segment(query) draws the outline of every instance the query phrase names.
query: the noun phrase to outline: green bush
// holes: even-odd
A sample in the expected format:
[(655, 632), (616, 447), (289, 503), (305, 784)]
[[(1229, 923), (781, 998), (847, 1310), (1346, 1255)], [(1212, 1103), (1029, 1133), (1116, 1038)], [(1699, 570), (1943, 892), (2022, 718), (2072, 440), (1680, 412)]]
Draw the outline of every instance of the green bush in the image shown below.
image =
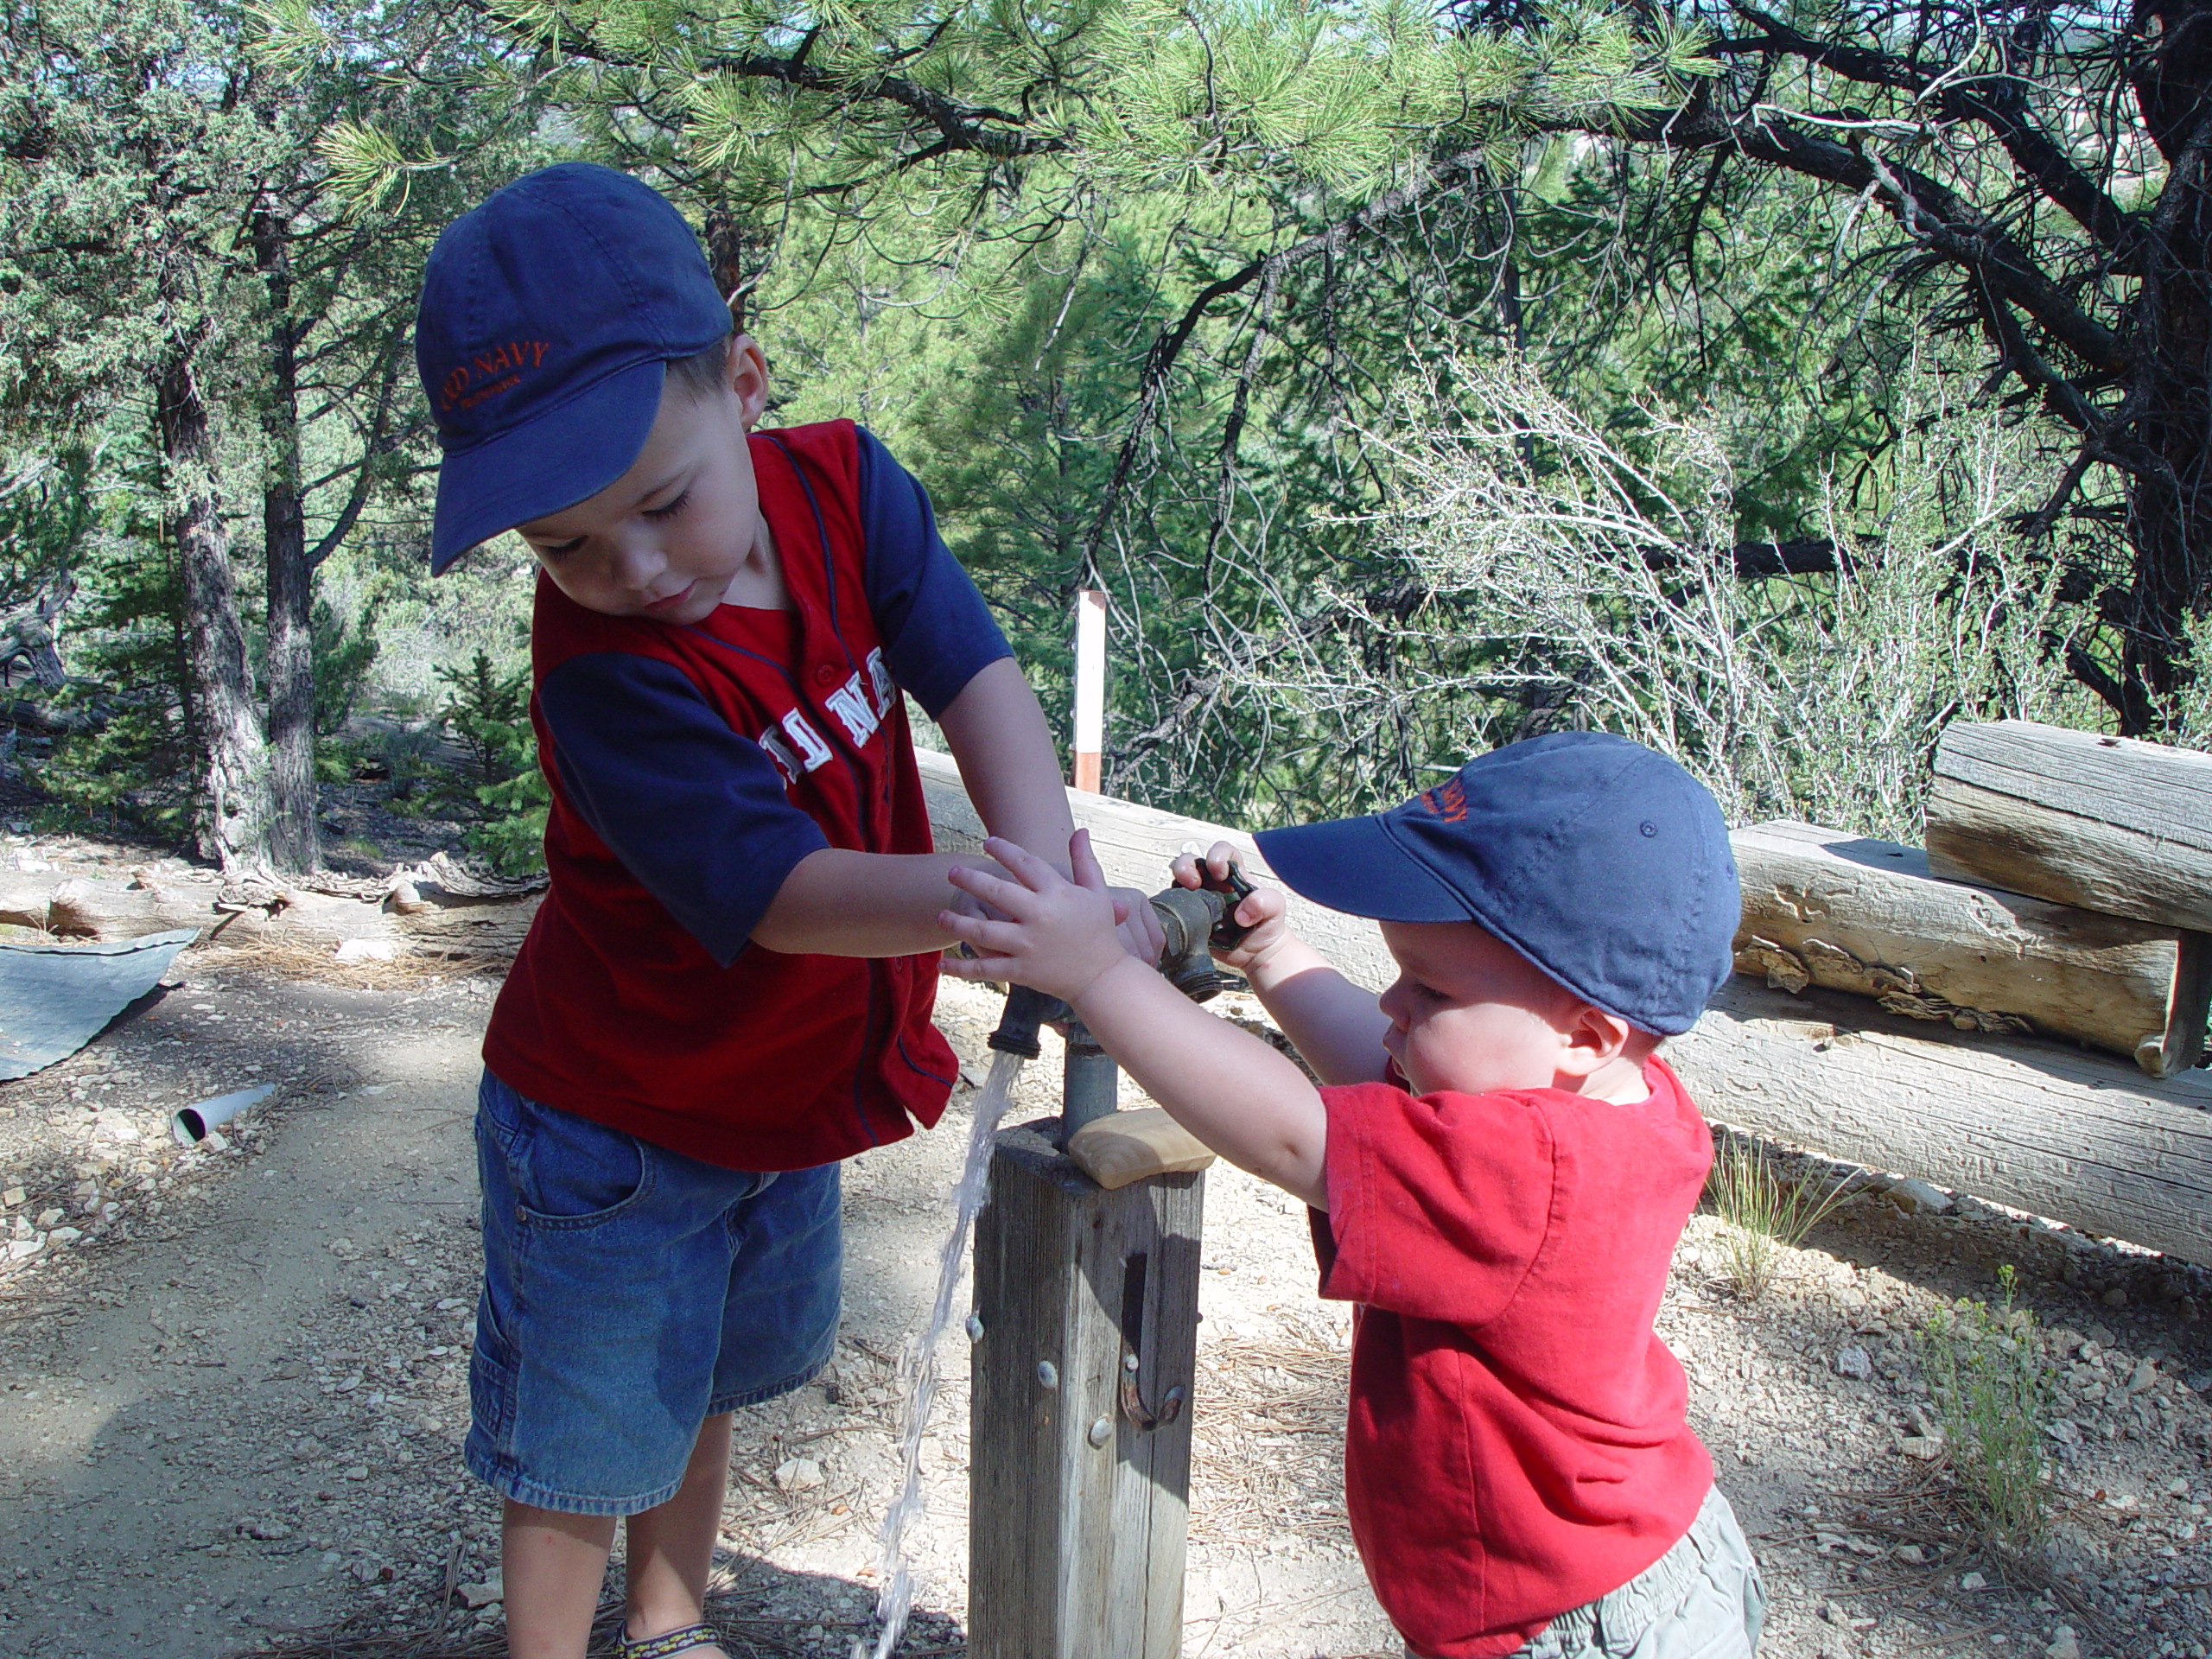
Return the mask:
[(2018, 1550), (2038, 1541), (2045, 1530), (2043, 1448), (2052, 1403), (2053, 1384), (2031, 1311), (2014, 1307), (2015, 1273), (2009, 1263), (1999, 1271), (2002, 1296), (1998, 1307), (1968, 1298), (1935, 1313), (1918, 1335), (1927, 1380), (1943, 1427), (1950, 1469), (1978, 1529), (1991, 1540)]

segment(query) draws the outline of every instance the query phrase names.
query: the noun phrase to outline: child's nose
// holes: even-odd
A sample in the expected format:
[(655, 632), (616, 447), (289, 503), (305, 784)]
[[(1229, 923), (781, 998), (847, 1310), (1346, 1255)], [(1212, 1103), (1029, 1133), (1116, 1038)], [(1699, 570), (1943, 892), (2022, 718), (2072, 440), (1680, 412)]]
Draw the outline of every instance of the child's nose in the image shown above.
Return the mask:
[(620, 536), (615, 545), (613, 575), (619, 584), (628, 590), (642, 591), (651, 587), (666, 568), (667, 560), (656, 536), (633, 531)]

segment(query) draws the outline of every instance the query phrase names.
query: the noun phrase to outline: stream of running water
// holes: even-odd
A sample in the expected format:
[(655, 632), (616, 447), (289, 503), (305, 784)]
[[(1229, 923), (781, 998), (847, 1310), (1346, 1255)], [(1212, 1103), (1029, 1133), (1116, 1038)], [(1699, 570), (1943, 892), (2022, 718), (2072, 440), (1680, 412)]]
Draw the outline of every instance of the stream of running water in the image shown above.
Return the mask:
[(973, 1121), (962, 1175), (951, 1195), (953, 1221), (940, 1252), (936, 1295), (930, 1319), (903, 1357), (901, 1372), (906, 1390), (900, 1425), (903, 1479), (898, 1496), (887, 1512), (880, 1533), (877, 1610), (879, 1633), (873, 1649), (860, 1637), (852, 1641), (852, 1659), (888, 1659), (901, 1637), (911, 1609), (912, 1585), (904, 1548), (906, 1530), (925, 1508), (919, 1468), (923, 1437), (931, 1414), (938, 1377), (938, 1352), (960, 1280), (973, 1220), (988, 1196), (989, 1168), (996, 1130), (1025, 1060), (1020, 1054), (995, 1051), (989, 1072), (975, 1101)]

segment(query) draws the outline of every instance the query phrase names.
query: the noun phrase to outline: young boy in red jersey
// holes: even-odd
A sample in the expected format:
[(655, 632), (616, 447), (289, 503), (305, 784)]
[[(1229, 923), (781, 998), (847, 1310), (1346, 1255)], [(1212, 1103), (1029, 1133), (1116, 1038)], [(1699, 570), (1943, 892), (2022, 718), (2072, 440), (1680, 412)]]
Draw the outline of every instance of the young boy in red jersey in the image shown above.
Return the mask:
[[(938, 1120), (958, 1068), (931, 1020), (946, 874), (963, 861), (935, 854), (899, 693), (912, 694), (942, 726), (984, 823), (1012, 842), (1059, 855), (1071, 829), (1046, 723), (978, 594), (937, 534), (925, 496), (873, 437), (846, 422), (755, 432), (767, 395), (763, 354), (732, 322), (690, 227), (648, 186), (606, 168), (567, 163), (518, 180), (447, 228), (429, 261), (418, 316), (417, 359), (442, 444), (432, 569), (514, 528), (538, 560), (531, 711), (552, 798), (544, 844), (550, 887), (490, 1017), (477, 1124), (486, 1269), (472, 1365), (467, 1465), (506, 1498), (502, 1558), (510, 1650), (518, 1659), (582, 1659), (617, 1517), (627, 1517), (626, 1659), (720, 1653), (701, 1607), (725, 1495), (732, 1409), (789, 1392), (816, 1374), (833, 1351), (840, 1299), (839, 1160)], [(1132, 945), (1160, 950), (1148, 906), (1127, 894)]]
[[(1014, 879), (963, 868), (949, 879), (1004, 918), (949, 912), (941, 919), (980, 953), (952, 971), (1022, 982), (1064, 998), (1152, 1097), (1221, 1154), (1311, 1205), (1325, 1295), (1357, 1303), (1345, 1479), (1353, 1535), (1378, 1599), (1418, 1659), (1749, 1659), (1764, 1608), (1757, 1567), (1687, 1419), (1684, 1373), (1652, 1329), (1675, 1241), (1699, 1196), (1712, 1154), (1709, 1131), (1657, 1050), (1662, 1036), (1688, 1029), (1729, 971), (1740, 899), (1725, 825), (1712, 797), (1671, 760), (1618, 737), (1567, 733), (1515, 744), (1471, 762), (1446, 784), (1382, 815), (1263, 833), (1257, 839), (1280, 879), (1316, 903), (1378, 920), (1400, 974), (1379, 1000), (1344, 978), (1287, 928), (1280, 893), (1254, 893), (1236, 912), (1254, 931), (1223, 962), (1240, 970), (1324, 1084), (1321, 1088), (1263, 1042), (1194, 1007), (1115, 943), (1114, 907), (1081, 836), (1071, 851), (1075, 885), (1020, 849), (989, 844)], [(1219, 880), (1232, 849), (1217, 846), (1208, 872)], [(1175, 873), (1185, 886), (1205, 879), (1187, 857)]]

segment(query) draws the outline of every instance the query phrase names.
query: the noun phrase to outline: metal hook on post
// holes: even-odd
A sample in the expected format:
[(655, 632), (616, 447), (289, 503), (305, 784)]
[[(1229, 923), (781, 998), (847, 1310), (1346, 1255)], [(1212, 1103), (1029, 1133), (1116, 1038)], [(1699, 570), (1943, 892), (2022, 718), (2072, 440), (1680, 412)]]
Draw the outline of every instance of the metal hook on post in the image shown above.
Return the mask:
[(1120, 1410), (1141, 1433), (1147, 1433), (1177, 1421), (1186, 1398), (1186, 1390), (1180, 1384), (1169, 1389), (1155, 1410), (1145, 1407), (1140, 1388), (1142, 1333), (1146, 1308), (1149, 1259), (1144, 1252), (1135, 1252), (1125, 1259), (1121, 1331), (1120, 1374), (1118, 1389)]

